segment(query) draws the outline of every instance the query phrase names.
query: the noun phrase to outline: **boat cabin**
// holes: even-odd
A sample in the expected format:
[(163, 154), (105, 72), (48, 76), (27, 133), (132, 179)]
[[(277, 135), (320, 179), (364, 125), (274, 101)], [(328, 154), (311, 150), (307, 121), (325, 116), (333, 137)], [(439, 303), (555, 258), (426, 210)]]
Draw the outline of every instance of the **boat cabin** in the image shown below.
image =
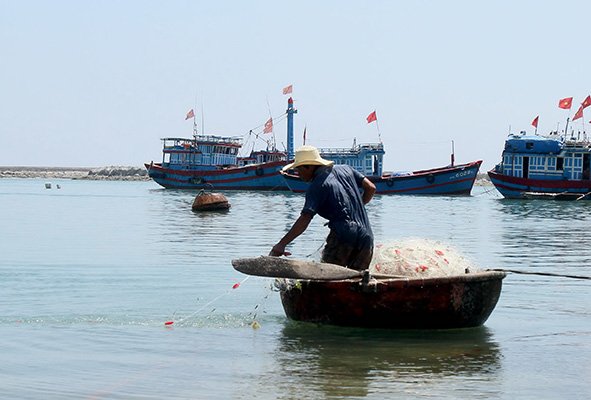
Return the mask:
[(213, 168), (237, 165), (237, 160), (238, 152), (242, 145), (241, 138), (215, 136), (209, 135), (195, 135), (194, 139), (180, 138), (163, 138), (163, 155), (162, 166), (171, 167), (171, 166), (189, 169), (196, 166), (200, 167), (209, 166)]
[(238, 157), (238, 165), (242, 166), (254, 164), (260, 164), (279, 161), (286, 161), (287, 157), (285, 152), (281, 152), (277, 150), (266, 150), (262, 151), (252, 151), (250, 155), (246, 157)]
[(590, 158), (591, 150), (588, 142), (573, 141), (569, 142), (563, 142), (557, 139), (539, 136), (530, 136), (512, 135), (505, 141), (505, 148), (502, 155), (502, 162), (496, 167), (496, 171), (506, 176), (510, 176), (529, 179), (552, 180), (590, 180)]
[(320, 148), (319, 151), (321, 156), (326, 159), (335, 162), (335, 164), (345, 164), (350, 166), (366, 176), (381, 176), (383, 168), (383, 157), (385, 153), (384, 148), (382, 143), (378, 143), (362, 144), (358, 145), (354, 142), (352, 148)]

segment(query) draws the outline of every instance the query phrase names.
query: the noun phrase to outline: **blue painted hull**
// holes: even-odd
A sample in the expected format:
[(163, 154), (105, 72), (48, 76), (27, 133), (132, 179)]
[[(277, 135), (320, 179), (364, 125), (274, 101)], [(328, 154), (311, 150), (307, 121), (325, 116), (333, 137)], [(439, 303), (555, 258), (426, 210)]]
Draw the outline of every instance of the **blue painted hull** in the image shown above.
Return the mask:
[[(496, 188), (505, 198), (519, 199), (528, 197), (526, 193), (573, 195), (580, 196), (591, 192), (591, 180), (562, 180), (532, 179), (509, 176), (491, 170), (488, 173), (489, 177)], [(584, 198), (591, 200), (591, 195)]]
[[(384, 176), (380, 177), (372, 176), (367, 176), (376, 186), (376, 194), (389, 195), (387, 194), (408, 195), (470, 195), (475, 180), (482, 161), (478, 161), (459, 165), (416, 171), (408, 175), (398, 176)], [(287, 174), (283, 174), (286, 182), (290, 190), (297, 193), (305, 192), (309, 184), (302, 181), (295, 175)]]
[(223, 169), (176, 169), (163, 166), (159, 163), (145, 164), (148, 174), (153, 180), (164, 188), (181, 189), (204, 189), (227, 190), (250, 190), (283, 191), (289, 190), (280, 172), (281, 168), (287, 163), (283, 161), (276, 161), (267, 163), (240, 167), (231, 167)]

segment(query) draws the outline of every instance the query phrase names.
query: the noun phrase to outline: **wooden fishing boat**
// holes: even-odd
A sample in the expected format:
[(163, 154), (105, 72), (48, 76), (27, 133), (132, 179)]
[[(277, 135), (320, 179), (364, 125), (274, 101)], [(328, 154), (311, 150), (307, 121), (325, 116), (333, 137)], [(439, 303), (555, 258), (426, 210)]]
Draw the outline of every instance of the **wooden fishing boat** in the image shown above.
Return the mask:
[(242, 138), (198, 134), (195, 123), (193, 127), (193, 138), (183, 138), (173, 137), (163, 138), (162, 161), (145, 163), (149, 177), (164, 188), (181, 189), (204, 189), (213, 187), (217, 190), (246, 190), (269, 191), (285, 191), (289, 190), (280, 173), (281, 168), (287, 164), (289, 159), (293, 158), (293, 115), (298, 111), (293, 108), (293, 100), (289, 97), (287, 112), (287, 152), (281, 151), (274, 147), (266, 150), (253, 151), (247, 156), (239, 156), (239, 152), (243, 145)]
[[(409, 172), (399, 173), (387, 173), (379, 175), (373, 175), (362, 172), (376, 185), (376, 194), (387, 195), (387, 194), (406, 195), (470, 195), (482, 161), (478, 160), (469, 163)], [(297, 193), (305, 192), (309, 184), (301, 180), (295, 173), (287, 172), (281, 172), (290, 190)]]
[(536, 135), (511, 135), (506, 139), (501, 162), (488, 172), (489, 177), (496, 188), (505, 198), (526, 199), (575, 200), (591, 200), (591, 148), (591, 143), (572, 138), (567, 140), (558, 136), (556, 132), (547, 137)]
[[(316, 277), (314, 270), (322, 267), (318, 279), (281, 279), (277, 281), (282, 303), (287, 317), (294, 320), (344, 326), (399, 329), (440, 329), (473, 327), (482, 325), (491, 314), (499, 299), (505, 272), (495, 271), (469, 272), (460, 276), (416, 279), (378, 275), (371, 276), (368, 272), (361, 272), (330, 264), (314, 263), (298, 260), (288, 260), (272, 257), (258, 257), (260, 258), (233, 260), (234, 268), (247, 274), (263, 276), (302, 277)], [(330, 280), (331, 275), (338, 278)]]

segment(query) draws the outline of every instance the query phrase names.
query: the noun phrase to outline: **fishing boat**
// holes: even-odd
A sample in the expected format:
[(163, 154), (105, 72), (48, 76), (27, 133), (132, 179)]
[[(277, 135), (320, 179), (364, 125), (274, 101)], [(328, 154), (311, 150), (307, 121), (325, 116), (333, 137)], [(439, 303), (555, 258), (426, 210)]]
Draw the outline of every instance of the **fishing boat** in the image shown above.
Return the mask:
[(149, 176), (157, 183), (165, 188), (186, 189), (199, 189), (214, 188), (218, 190), (266, 190), (287, 191), (288, 187), (280, 174), (281, 168), (286, 165), (288, 160), (293, 158), (293, 115), (298, 112), (293, 108), (293, 100), (289, 97), (287, 112), (287, 152), (280, 151), (273, 146), (265, 150), (253, 151), (247, 156), (240, 157), (239, 152), (243, 144), (241, 138), (198, 134), (194, 123), (193, 138), (179, 138), (175, 137), (163, 138), (162, 162), (158, 163), (151, 162), (145, 164)]
[[(318, 149), (322, 158), (333, 161), (337, 164), (346, 164), (359, 171), (376, 185), (376, 194), (402, 194), (425, 195), (470, 195), (482, 161), (480, 160), (464, 164), (455, 165), (453, 153), (451, 165), (443, 167), (407, 172), (382, 172), (384, 150), (382, 143), (356, 145), (354, 141), (352, 148), (328, 149)], [(297, 193), (305, 192), (309, 184), (301, 180), (295, 171), (281, 172), (290, 190)]]
[(555, 132), (549, 136), (529, 135), (523, 133), (518, 135), (512, 134), (506, 139), (501, 162), (488, 172), (489, 177), (496, 188), (505, 198), (526, 199), (579, 200), (591, 200), (591, 186), (590, 165), (591, 144), (587, 141), (573, 138), (566, 140)]
[(299, 260), (288, 260), (273, 256), (232, 260), (235, 269), (246, 274), (284, 278), (277, 281), (283, 307), (287, 317), (294, 320), (333, 325), (374, 328), (407, 329), (441, 329), (475, 327), (484, 324), (496, 306), (502, 289), (502, 281), (507, 274), (501, 271), (468, 272), (460, 276), (424, 278), (410, 278), (402, 276), (372, 275), (366, 271), (356, 271), (335, 265)]

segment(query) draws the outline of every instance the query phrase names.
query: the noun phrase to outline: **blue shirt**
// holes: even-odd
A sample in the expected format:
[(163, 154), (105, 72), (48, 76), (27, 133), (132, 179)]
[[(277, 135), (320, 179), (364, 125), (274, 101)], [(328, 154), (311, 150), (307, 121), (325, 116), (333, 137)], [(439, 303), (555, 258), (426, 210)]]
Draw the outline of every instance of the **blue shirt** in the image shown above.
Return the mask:
[(367, 214), (363, 203), (361, 191), (364, 175), (347, 165), (336, 165), (332, 167), (321, 167), (316, 170), (315, 175), (306, 192), (306, 199), (302, 212), (313, 216), (317, 214), (329, 221), (328, 226), (342, 242), (357, 246), (361, 248), (373, 245), (373, 235)]

